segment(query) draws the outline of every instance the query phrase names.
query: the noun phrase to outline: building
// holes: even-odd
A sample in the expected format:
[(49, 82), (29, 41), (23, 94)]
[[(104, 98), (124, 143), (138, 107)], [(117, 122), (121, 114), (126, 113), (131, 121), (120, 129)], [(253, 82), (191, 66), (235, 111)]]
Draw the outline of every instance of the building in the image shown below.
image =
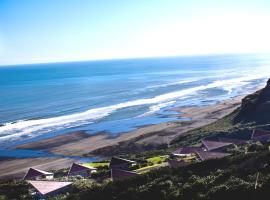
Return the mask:
[(124, 170), (115, 169), (111, 169), (111, 179), (114, 181), (122, 180), (134, 177), (139, 175), (138, 173)]
[(202, 150), (202, 147), (182, 147), (180, 148), (179, 148), (171, 153), (172, 157), (173, 156), (185, 157), (194, 155), (197, 152), (195, 151)]
[(92, 173), (96, 173), (97, 171), (97, 169), (93, 167), (84, 166), (80, 164), (74, 163), (73, 163), (70, 168), (69, 172), (68, 173), (69, 176), (81, 176), (85, 178), (90, 177)]
[(203, 147), (204, 147), (206, 151), (224, 152), (225, 151), (229, 148), (231, 148), (235, 145), (233, 143), (229, 142), (222, 142), (216, 141), (206, 140), (202, 140)]
[(59, 194), (60, 193), (67, 191), (67, 189), (71, 186), (72, 182), (66, 182), (48, 181), (41, 181), (31, 180), (27, 182), (30, 183), (32, 185), (33, 189), (34, 190), (30, 190), (31, 194), (35, 197), (41, 199), (42, 197), (42, 199)]
[(112, 157), (110, 162), (109, 167), (111, 169), (129, 170), (130, 168), (131, 167), (137, 164), (135, 163), (137, 162), (129, 160), (120, 158), (118, 157)]
[(186, 162), (182, 160), (169, 159), (168, 161), (168, 165), (171, 167), (180, 167), (185, 166), (191, 163), (187, 162)]
[(222, 137), (218, 138), (219, 143), (220, 142), (227, 143), (231, 143), (237, 145), (242, 145), (246, 143), (248, 141), (246, 140), (241, 139), (229, 138)]
[(199, 159), (202, 161), (213, 159), (217, 159), (225, 157), (231, 155), (227, 153), (218, 152), (208, 151), (197, 151), (196, 153)]
[(270, 139), (270, 132), (268, 131), (262, 130), (258, 130), (254, 129), (251, 136), (251, 140), (252, 140), (258, 141), (265, 142), (269, 139)]
[(23, 179), (24, 180), (40, 180), (44, 179), (49, 180), (53, 179), (54, 175), (53, 173), (37, 169), (33, 168), (29, 168), (28, 172), (25, 175)]

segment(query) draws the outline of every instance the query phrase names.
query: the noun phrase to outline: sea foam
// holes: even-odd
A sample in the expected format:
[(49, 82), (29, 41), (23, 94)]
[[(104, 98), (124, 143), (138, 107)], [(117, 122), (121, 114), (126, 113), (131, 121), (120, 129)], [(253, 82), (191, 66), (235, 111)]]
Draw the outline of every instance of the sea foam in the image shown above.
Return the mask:
[(146, 114), (150, 114), (154, 113), (162, 108), (172, 104), (175, 100), (183, 98), (187, 98), (192, 95), (195, 95), (197, 92), (213, 88), (220, 88), (226, 90), (230, 92), (235, 88), (249, 84), (252, 81), (258, 79), (267, 78), (267, 74), (258, 74), (254, 75), (243, 75), (242, 77), (225, 80), (216, 80), (211, 83), (187, 89), (180, 90), (175, 92), (171, 92), (156, 96), (152, 98), (147, 98), (130, 101), (109, 106), (91, 109), (83, 112), (62, 116), (55, 117), (44, 119), (30, 120), (22, 121), (18, 121), (15, 123), (7, 123), (0, 127), (0, 142), (17, 140), (22, 137), (32, 137), (40, 135), (46, 133), (60, 130), (92, 123), (103, 118), (108, 116), (115, 111), (129, 107), (147, 105), (149, 105), (149, 112)]

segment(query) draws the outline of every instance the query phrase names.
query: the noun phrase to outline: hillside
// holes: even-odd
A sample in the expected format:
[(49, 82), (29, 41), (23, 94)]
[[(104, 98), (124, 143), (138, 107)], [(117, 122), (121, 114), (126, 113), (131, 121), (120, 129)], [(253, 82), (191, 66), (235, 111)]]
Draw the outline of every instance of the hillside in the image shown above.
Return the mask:
[[(109, 200), (113, 199), (118, 200), (142, 200), (146, 199), (165, 200), (200, 200), (205, 199), (210, 200), (241, 199), (250, 200), (261, 199), (259, 200), (269, 199), (270, 192), (269, 188), (270, 184), (270, 155), (269, 151), (262, 150), (244, 155), (238, 155), (217, 160), (211, 160), (199, 163), (195, 163), (188, 166), (177, 168), (164, 168), (133, 178), (122, 181), (98, 183), (94, 183), (88, 180), (77, 180), (73, 185), (72, 189), (67, 193), (50, 199), (75, 200), (85, 200), (90, 199)], [(1, 199), (31, 199), (27, 191), (29, 187), (25, 182), (19, 181), (4, 182), (0, 183), (0, 194), (4, 194)]]
[(235, 111), (236, 113), (236, 117), (235, 115), (234, 122), (237, 123), (241, 122), (243, 123), (250, 122), (254, 122), (257, 124), (263, 124), (270, 123), (270, 119), (269, 115), (270, 109), (270, 78), (267, 83), (266, 87), (252, 94), (247, 96), (242, 100), (242, 104), (240, 108)]
[(270, 109), (270, 79), (269, 79), (266, 86), (262, 89), (255, 92), (243, 98), (242, 102), (239, 108), (238, 108), (230, 114), (219, 120), (215, 122), (205, 126), (189, 131), (185, 134), (177, 138), (170, 143), (174, 146), (191, 145), (198, 143), (202, 138), (207, 137), (215, 137), (226, 136), (238, 138), (243, 139), (249, 138), (254, 128), (270, 130), (270, 119), (269, 115)]
[[(94, 199), (105, 200), (109, 199), (122, 200), (142, 200), (146, 199), (165, 200), (200, 200), (204, 199), (211, 200), (243, 199), (248, 200), (263, 199), (269, 199), (270, 191), (270, 161), (269, 142), (262, 144), (249, 142), (242, 148), (246, 151), (237, 151), (232, 156), (221, 159), (210, 160), (202, 162), (193, 163), (183, 167), (174, 168), (164, 167), (127, 180), (111, 182), (111, 181), (94, 182), (90, 180), (76, 180), (71, 189), (68, 193), (51, 198), (53, 199), (74, 200)], [(232, 138), (250, 138), (251, 133), (254, 128), (260, 128), (266, 130), (270, 130), (270, 118), (266, 117), (270, 109), (270, 80), (268, 80), (266, 87), (244, 98), (240, 107), (230, 114), (223, 118), (209, 125), (190, 131), (173, 141), (170, 148), (154, 151), (148, 151), (140, 153), (127, 154), (123, 155), (127, 158), (133, 158), (141, 159), (151, 155), (158, 155), (167, 154), (177, 146), (190, 145), (198, 144), (201, 139), (205, 137), (212, 137), (229, 136)], [(0, 199), (31, 199), (28, 193), (29, 185), (22, 181), (0, 182)]]
[(103, 200), (110, 199), (127, 200), (125, 199), (134, 200), (152, 199), (159, 200), (174, 200), (178, 199), (185, 200), (193, 200), (206, 199), (210, 200), (219, 199), (219, 200), (226, 199), (267, 199), (270, 194), (269, 188), (270, 182), (270, 153), (261, 152), (248, 155), (242, 155), (230, 158), (219, 160), (213, 160), (195, 164), (185, 167), (173, 169), (169, 168), (165, 168), (158, 171), (154, 171), (142, 176), (124, 181), (111, 183), (103, 185), (95, 185), (85, 189), (81, 186), (75, 187), (71, 195), (66, 199), (96, 199)]

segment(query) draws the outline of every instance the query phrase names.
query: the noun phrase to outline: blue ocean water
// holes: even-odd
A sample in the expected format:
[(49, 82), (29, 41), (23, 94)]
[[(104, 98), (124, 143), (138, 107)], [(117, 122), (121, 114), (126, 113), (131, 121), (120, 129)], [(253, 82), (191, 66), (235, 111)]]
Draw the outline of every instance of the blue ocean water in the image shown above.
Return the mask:
[(76, 130), (84, 130), (91, 134), (104, 131), (116, 136), (117, 134), (133, 130), (140, 126), (179, 119), (179, 114), (172, 111), (174, 107), (195, 105), (196, 106), (207, 105), (255, 91), (258, 87), (263, 85), (270, 76), (270, 58), (266, 55), (218, 55), (214, 56), (196, 56), (138, 59), (60, 63), (23, 65), (17, 66), (0, 66), (0, 147), (4, 148), (23, 142), (39, 139), (57, 134), (62, 134)]

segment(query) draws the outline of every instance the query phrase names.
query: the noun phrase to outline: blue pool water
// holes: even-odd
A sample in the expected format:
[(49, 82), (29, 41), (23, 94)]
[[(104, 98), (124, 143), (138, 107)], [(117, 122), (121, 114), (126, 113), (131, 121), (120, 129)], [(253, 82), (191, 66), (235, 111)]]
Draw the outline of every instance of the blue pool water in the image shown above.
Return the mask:
[(114, 136), (120, 133), (130, 131), (140, 126), (176, 120), (179, 115), (171, 110), (175, 107), (193, 105), (206, 105), (210, 104), (254, 91), (258, 86), (263, 85), (270, 76), (270, 58), (265, 55), (219, 55), (217, 56), (196, 56), (161, 58), (100, 61), (43, 64), (0, 67), (0, 147), (4, 148), (17, 143), (44, 137), (48, 137), (53, 134), (60, 134), (76, 130), (85, 130), (90, 134), (106, 131)]

